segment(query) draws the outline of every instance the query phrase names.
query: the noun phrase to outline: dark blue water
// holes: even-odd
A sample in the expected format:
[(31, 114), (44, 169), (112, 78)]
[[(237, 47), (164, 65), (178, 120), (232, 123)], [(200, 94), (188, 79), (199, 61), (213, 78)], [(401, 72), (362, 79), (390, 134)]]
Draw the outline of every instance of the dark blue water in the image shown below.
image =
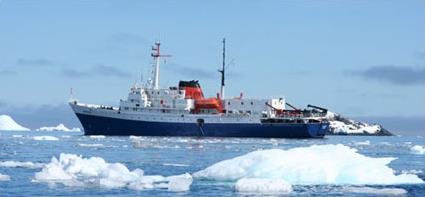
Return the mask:
[[(217, 162), (260, 149), (288, 149), (296, 147), (305, 147), (317, 144), (343, 144), (358, 149), (359, 153), (372, 157), (394, 157), (399, 158), (390, 163), (390, 167), (394, 169), (397, 174), (407, 172), (418, 175), (421, 179), (425, 181), (425, 154), (415, 154), (410, 150), (413, 145), (425, 146), (425, 139), (421, 137), (405, 137), (401, 136), (381, 137), (341, 136), (328, 136), (324, 139), (293, 140), (283, 139), (259, 139), (223, 138), (180, 138), (146, 137), (138, 139), (132, 139), (125, 137), (90, 138), (79, 133), (69, 132), (0, 132), (0, 162), (9, 161), (15, 161), (39, 163), (49, 163), (53, 156), (58, 157), (60, 153), (67, 153), (79, 155), (86, 157), (101, 157), (109, 163), (120, 162), (132, 170), (138, 168), (143, 169), (145, 174), (169, 176), (199, 171)], [(225, 182), (201, 180), (194, 179), (189, 191), (179, 192), (174, 192), (163, 189), (134, 190), (126, 188), (106, 188), (94, 185), (82, 186), (65, 186), (61, 184), (50, 184), (42, 182), (33, 182), (35, 173), (41, 171), (41, 168), (13, 167), (0, 167), (0, 174), (9, 175), (11, 180), (7, 181), (0, 181), (0, 196), (91, 196), (95, 195), (106, 196), (145, 196), (149, 195), (162, 196), (223, 196), (246, 195), (235, 191), (233, 182)], [(380, 193), (364, 193), (347, 190), (348, 185), (293, 185), (294, 191), (288, 195), (293, 196), (302, 196), (306, 195), (319, 196), (373, 196), (380, 195)], [(407, 196), (425, 196), (425, 184), (403, 184), (401, 185), (387, 185), (353, 186), (361, 189), (365, 187), (379, 189), (387, 188), (394, 189), (400, 188), (407, 191)], [(55, 141), (34, 140), (33, 137), (43, 135), (53, 136), (59, 139)], [(381, 195), (387, 195), (384, 191)]]

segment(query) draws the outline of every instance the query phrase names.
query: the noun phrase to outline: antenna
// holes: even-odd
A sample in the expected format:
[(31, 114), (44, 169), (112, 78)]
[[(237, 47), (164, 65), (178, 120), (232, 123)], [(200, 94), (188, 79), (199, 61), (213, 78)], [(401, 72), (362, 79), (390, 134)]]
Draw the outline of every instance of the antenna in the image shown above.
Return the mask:
[(217, 71), (221, 73), (221, 84), (220, 95), (222, 99), (224, 99), (224, 95), (225, 81), (225, 40), (226, 42), (225, 38), (223, 38), (222, 43), (223, 43), (222, 56), (222, 70), (219, 70)]
[(152, 51), (151, 56), (153, 57), (155, 66), (154, 70), (154, 74), (153, 87), (155, 89), (159, 89), (159, 76), (160, 58), (163, 57), (171, 57), (171, 55), (164, 55), (160, 54), (160, 43), (158, 40), (156, 43), (155, 41), (155, 46), (152, 46)]

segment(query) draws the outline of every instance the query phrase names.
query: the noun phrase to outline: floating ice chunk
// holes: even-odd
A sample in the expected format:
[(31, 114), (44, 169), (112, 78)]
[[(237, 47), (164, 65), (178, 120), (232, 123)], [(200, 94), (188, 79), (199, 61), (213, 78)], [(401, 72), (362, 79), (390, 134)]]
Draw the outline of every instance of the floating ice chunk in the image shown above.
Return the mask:
[(15, 161), (3, 161), (5, 162), (0, 162), (0, 167), (18, 168), (32, 168), (30, 169), (38, 168), (42, 168), (44, 164), (42, 163), (25, 162)]
[(416, 145), (412, 147), (410, 148), (412, 149), (410, 149), (413, 154), (425, 154), (425, 148), (424, 146)]
[(0, 181), (9, 181), (10, 180), (10, 176), (6, 175), (0, 173)]
[(355, 145), (360, 146), (369, 146), (370, 145), (370, 141), (369, 140), (365, 140), (367, 141), (355, 142)]
[(129, 139), (134, 140), (140, 140), (144, 137), (139, 136), (135, 136), (131, 135), (130, 134)]
[(292, 184), (302, 185), (321, 184), (346, 184), (353, 185), (378, 184), (382, 185), (410, 183), (423, 183), (424, 181), (414, 174), (405, 174), (395, 175), (393, 170), (387, 165), (397, 158), (373, 158), (357, 153), (357, 150), (340, 144), (337, 145), (315, 145), (308, 147), (296, 148), (285, 150), (275, 149), (256, 151), (231, 159), (219, 162), (203, 170), (197, 172), (192, 175), (196, 178), (223, 181), (236, 181), (243, 178), (249, 178), (282, 179)]
[(0, 115), (0, 131), (30, 131), (30, 129), (24, 127), (14, 121), (10, 116), (6, 115)]
[(275, 179), (253, 178), (243, 178), (241, 179), (240, 179), (236, 182), (235, 187), (236, 191), (244, 193), (259, 193), (266, 194), (285, 193), (289, 193), (292, 191), (292, 187), (289, 183), (282, 179), (277, 178)]
[(50, 163), (45, 165), (41, 171), (36, 173), (34, 181), (54, 183), (61, 183), (67, 186), (80, 186), (91, 185), (108, 188), (120, 188), (124, 187), (137, 190), (163, 188), (173, 191), (183, 191), (188, 190), (192, 182), (192, 178), (189, 174), (185, 174), (176, 176), (165, 177), (158, 175), (144, 175), (144, 171), (140, 169), (136, 169), (131, 171), (124, 165), (120, 163), (107, 163), (104, 159), (99, 157), (83, 158), (83, 157), (71, 154), (65, 154), (61, 153), (59, 159), (53, 157)]
[(16, 138), (20, 138), (24, 136), (22, 135), (12, 135), (12, 137)]
[(104, 145), (102, 144), (89, 144), (79, 143), (81, 144), (77, 144), (81, 147), (104, 147)]
[(166, 179), (168, 182), (168, 190), (173, 191), (188, 191), (190, 188), (191, 183), (192, 185), (193, 180), (192, 176), (190, 174), (186, 173), (186, 174), (179, 175), (166, 177)]
[(413, 169), (411, 170), (402, 170), (401, 173), (408, 174), (419, 174), (424, 172), (421, 170), (417, 170)]
[(184, 164), (170, 163), (164, 163), (162, 165), (166, 166), (170, 166), (183, 167), (187, 167), (191, 165)]
[(364, 194), (369, 194), (387, 196), (398, 196), (407, 194), (407, 191), (401, 188), (383, 188), (381, 189), (369, 187), (350, 187), (352, 186), (343, 188), (343, 191), (346, 192)]
[(103, 135), (90, 135), (89, 137), (93, 139), (102, 139), (106, 137)]
[(70, 128), (72, 129), (67, 128), (64, 124), (60, 123), (59, 125), (51, 127), (41, 127), (38, 129), (35, 130), (38, 131), (57, 131), (74, 132), (81, 132), (81, 129), (76, 127), (74, 128)]
[(58, 141), (59, 139), (59, 138), (52, 136), (34, 136), (33, 139), (39, 141)]

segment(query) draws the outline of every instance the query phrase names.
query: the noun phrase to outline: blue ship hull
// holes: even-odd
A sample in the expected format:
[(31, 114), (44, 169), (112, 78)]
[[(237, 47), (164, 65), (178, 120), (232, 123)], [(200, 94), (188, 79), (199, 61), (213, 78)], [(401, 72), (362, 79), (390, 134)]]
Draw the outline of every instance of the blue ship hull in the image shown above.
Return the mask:
[(128, 135), (143, 136), (187, 136), (210, 137), (250, 137), (273, 138), (322, 138), (329, 129), (329, 123), (271, 123), (246, 124), (236, 123), (206, 123), (201, 125), (196, 123), (182, 123), (160, 122), (153, 122), (130, 120), (82, 114), (76, 113), (84, 129), (85, 135), (109, 135), (124, 136)]

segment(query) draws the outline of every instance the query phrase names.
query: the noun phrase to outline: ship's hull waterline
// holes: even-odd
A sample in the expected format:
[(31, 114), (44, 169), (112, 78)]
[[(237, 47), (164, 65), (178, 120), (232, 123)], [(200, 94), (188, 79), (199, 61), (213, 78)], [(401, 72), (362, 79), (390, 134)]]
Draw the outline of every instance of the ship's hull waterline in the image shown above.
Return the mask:
[(201, 123), (197, 122), (191, 123), (161, 122), (144, 121), (124, 119), (86, 114), (76, 113), (84, 129), (84, 135), (105, 135), (126, 136), (130, 135), (141, 136), (181, 136), (204, 137), (250, 137), (273, 138), (322, 138), (329, 128), (329, 123), (325, 122), (319, 123), (252, 123), (248, 124), (244, 123)]

